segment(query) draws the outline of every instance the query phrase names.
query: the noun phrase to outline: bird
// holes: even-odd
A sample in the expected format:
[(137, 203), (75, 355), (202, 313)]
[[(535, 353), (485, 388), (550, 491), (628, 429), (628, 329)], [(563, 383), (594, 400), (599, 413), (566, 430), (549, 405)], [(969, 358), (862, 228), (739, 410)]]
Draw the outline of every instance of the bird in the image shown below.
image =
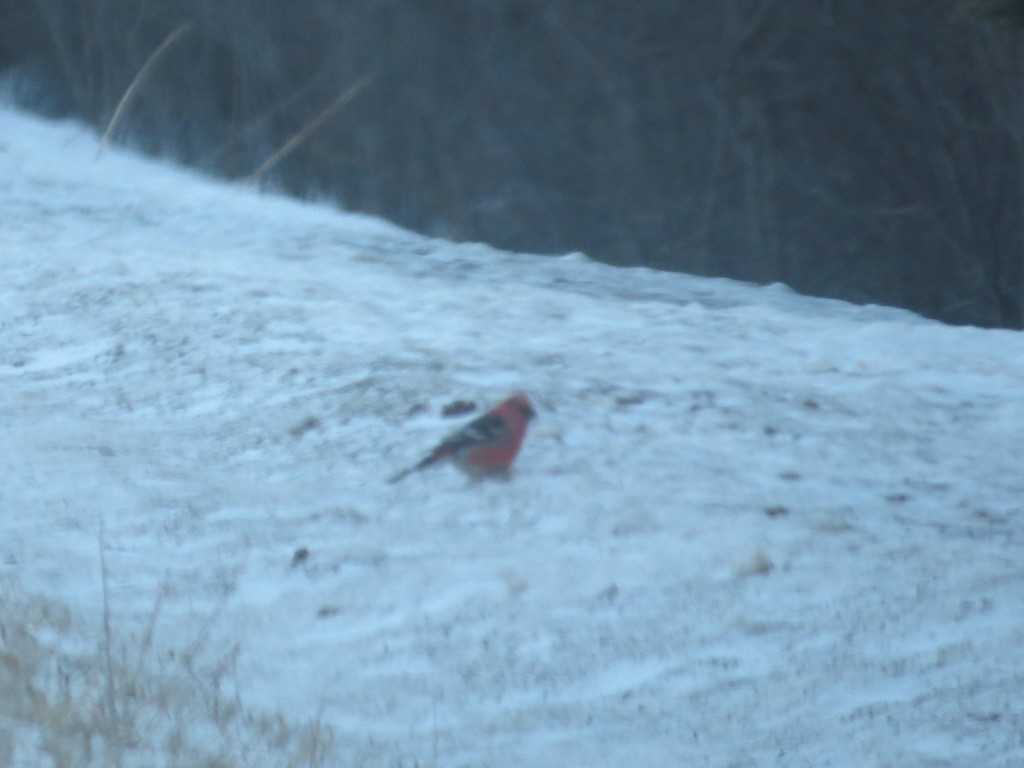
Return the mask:
[(447, 436), (430, 451), (420, 462), (397, 473), (389, 478), (388, 482), (394, 484), (411, 474), (427, 468), (447, 458), (459, 468), (474, 478), (505, 473), (520, 451), (528, 424), (537, 414), (526, 393), (516, 392), (483, 414)]

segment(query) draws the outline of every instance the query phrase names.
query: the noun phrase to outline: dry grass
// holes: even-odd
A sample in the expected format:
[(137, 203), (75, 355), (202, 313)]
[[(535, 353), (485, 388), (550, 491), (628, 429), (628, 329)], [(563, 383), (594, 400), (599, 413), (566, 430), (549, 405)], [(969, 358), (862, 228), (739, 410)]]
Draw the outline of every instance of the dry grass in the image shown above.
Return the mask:
[(298, 726), (280, 715), (253, 712), (240, 701), (235, 683), (237, 646), (215, 654), (200, 641), (180, 652), (156, 651), (152, 642), (162, 599), (158, 596), (150, 622), (141, 638), (127, 643), (115, 633), (89, 636), (66, 608), (47, 600), (20, 595), (7, 585), (0, 585), (0, 765), (12, 768), (90, 768), (157, 768), (161, 766), (208, 768), (316, 768), (333, 763), (331, 731), (318, 721)]
[(123, 113), (130, 100), (162, 54), (179, 38), (193, 26), (194, 22), (190, 21), (182, 24), (170, 33), (150, 56), (132, 81), (120, 100), (99, 144), (96, 155), (97, 160), (100, 157)]
[(293, 151), (336, 112), (355, 97), (373, 81), (373, 75), (365, 75), (351, 86), (339, 94), (335, 100), (301, 130), (290, 138), (287, 142), (245, 179), (244, 184), (251, 185)]

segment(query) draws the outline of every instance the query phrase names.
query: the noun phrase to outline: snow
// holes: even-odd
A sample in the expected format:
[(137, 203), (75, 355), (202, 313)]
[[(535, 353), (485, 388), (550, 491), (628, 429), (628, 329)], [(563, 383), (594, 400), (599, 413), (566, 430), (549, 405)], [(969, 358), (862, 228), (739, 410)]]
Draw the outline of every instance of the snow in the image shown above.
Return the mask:
[[(110, 148), (97, 160), (97, 138), (79, 127), (0, 109), (0, 384), (0, 584), (67, 603), (87, 636), (100, 634), (104, 608), (99, 551), (104, 553), (111, 626), (123, 638), (141, 637), (154, 619), (156, 643), (172, 651), (211, 637), (216, 648), (236, 647), (240, 699), (300, 722), (320, 717), (333, 731), (339, 766), (1024, 766), (1024, 338), (1020, 333), (941, 326), (903, 311), (803, 297), (785, 289), (598, 265), (578, 254), (553, 259), (422, 238), (379, 220), (239, 188)], [(459, 398), (486, 405), (521, 387), (540, 409), (511, 480), (473, 483), (446, 466), (389, 487), (384, 478), (415, 460), (458, 421), (440, 417), (442, 406)]]

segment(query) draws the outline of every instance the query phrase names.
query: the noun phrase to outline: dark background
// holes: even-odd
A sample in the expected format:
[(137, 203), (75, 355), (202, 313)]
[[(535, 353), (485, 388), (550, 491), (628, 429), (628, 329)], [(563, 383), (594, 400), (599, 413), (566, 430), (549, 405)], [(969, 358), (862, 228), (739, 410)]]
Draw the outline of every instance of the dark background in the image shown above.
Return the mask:
[[(964, 0), (619, 0), (0, 0), (0, 63), (9, 89), (21, 103), (51, 115), (75, 115), (105, 130), (134, 79), (143, 72), (115, 125), (114, 138), (231, 178), (247, 178), (364, 76), (373, 78), (261, 177), (295, 194), (336, 197), (346, 208), (374, 213), (429, 234), (543, 254), (582, 250), (598, 260), (764, 282), (784, 281), (803, 293), (903, 306), (947, 322), (1022, 328), (1024, 318), (1024, 37), (966, 13)], [(144, 70), (147, 61), (182, 23), (185, 30)]]

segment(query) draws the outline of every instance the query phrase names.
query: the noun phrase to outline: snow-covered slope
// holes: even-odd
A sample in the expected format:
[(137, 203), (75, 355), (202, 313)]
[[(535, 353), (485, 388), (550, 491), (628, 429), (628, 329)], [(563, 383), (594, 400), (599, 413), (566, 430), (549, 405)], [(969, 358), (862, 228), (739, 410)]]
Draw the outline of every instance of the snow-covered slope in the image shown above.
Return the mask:
[[(80, 128), (0, 110), (0, 577), (8, 595), (43, 595), (72, 607), (83, 646), (102, 636), (104, 603), (117, 638), (149, 637), (168, 655), (197, 642), (239, 650), (232, 662), (240, 700), (301, 722), (319, 717), (332, 731), (341, 766), (1024, 766), (1024, 337), (1016, 333), (945, 327), (897, 310), (858, 307), (724, 281), (604, 267), (579, 256), (536, 258), (422, 238), (376, 220), (242, 190), (113, 150), (96, 160), (96, 139)], [(439, 412), (456, 398), (487, 405), (517, 388), (527, 390), (541, 410), (510, 481), (469, 483), (447, 466), (389, 487), (384, 481), (454, 425)], [(36, 765), (29, 721), (0, 719), (9, 755), (19, 765)], [(160, 756), (126, 756), (152, 766)]]

